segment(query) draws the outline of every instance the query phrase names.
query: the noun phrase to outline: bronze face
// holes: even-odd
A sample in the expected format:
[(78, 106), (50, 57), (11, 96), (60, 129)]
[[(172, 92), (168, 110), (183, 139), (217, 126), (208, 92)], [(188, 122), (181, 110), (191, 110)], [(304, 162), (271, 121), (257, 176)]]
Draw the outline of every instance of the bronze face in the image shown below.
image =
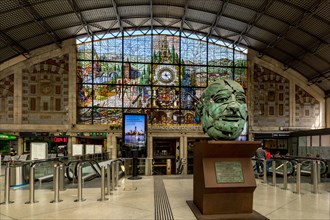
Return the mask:
[(247, 110), (246, 99), (244, 90), (240, 84), (232, 80), (228, 79), (222, 80), (217, 80), (210, 84), (208, 88), (204, 92), (201, 99), (201, 103), (197, 107), (198, 112), (201, 117), (202, 125), (205, 132), (212, 138), (217, 140), (222, 139), (236, 139), (240, 135), (244, 128), (245, 123), (247, 118)]

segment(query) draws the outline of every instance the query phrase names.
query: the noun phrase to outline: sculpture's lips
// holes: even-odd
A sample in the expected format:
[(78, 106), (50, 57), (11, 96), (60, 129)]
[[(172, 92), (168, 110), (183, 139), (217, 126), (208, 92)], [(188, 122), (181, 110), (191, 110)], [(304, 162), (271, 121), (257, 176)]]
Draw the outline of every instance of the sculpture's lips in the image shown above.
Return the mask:
[(242, 118), (238, 116), (226, 116), (221, 119), (224, 121), (237, 122), (238, 121)]

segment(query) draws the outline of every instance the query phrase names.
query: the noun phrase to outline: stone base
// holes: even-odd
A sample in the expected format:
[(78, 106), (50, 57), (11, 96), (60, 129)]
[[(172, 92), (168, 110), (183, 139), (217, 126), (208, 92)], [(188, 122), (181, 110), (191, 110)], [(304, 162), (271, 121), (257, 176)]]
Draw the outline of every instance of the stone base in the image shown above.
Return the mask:
[(253, 210), (253, 212), (251, 213), (245, 213), (225, 214), (219, 214), (203, 215), (194, 203), (193, 201), (186, 201), (188, 205), (198, 220), (218, 220), (222, 219), (235, 220), (268, 220), (268, 218)]

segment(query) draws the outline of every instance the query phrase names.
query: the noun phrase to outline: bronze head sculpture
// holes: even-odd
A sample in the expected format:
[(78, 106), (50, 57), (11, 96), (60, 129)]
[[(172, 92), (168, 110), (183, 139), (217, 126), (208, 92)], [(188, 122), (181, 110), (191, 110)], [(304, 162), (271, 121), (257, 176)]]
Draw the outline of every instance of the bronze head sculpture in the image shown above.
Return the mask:
[(205, 132), (212, 138), (216, 140), (234, 140), (240, 135), (244, 128), (245, 123), (247, 119), (247, 109), (245, 92), (242, 86), (234, 80), (226, 79), (218, 79), (211, 83), (206, 89), (197, 103), (196, 108), (197, 114), (200, 116), (204, 132)]

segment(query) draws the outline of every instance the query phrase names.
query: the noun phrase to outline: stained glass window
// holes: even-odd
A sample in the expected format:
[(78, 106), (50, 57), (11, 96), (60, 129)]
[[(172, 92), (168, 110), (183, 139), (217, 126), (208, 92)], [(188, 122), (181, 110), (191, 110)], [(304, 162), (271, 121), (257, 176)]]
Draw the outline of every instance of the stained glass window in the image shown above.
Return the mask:
[(82, 124), (107, 124), (114, 128), (120, 126), (123, 112), (142, 113), (147, 113), (150, 124), (162, 126), (167, 125), (197, 125), (201, 121), (195, 113), (195, 105), (206, 87), (214, 80), (220, 78), (229, 78), (237, 81), (247, 89), (246, 49), (212, 37), (208, 38), (199, 35), (171, 30), (164, 29), (153, 30), (126, 30), (121, 33), (110, 33), (87, 38), (77, 39), (77, 106), (78, 110), (77, 123)]

